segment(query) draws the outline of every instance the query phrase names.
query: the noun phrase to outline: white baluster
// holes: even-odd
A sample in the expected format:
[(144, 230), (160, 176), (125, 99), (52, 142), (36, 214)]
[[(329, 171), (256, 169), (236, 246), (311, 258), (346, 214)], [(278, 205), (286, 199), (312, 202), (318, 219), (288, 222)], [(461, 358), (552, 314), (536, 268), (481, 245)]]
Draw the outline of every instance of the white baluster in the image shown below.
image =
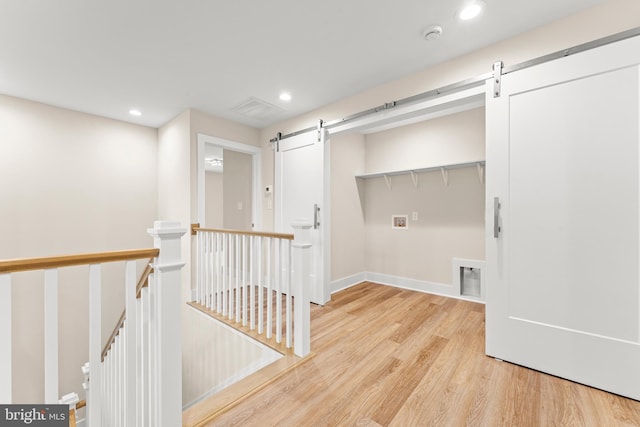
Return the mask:
[(243, 326), (247, 325), (248, 302), (248, 298), (247, 291), (248, 293), (247, 272), (247, 248), (246, 235), (242, 235), (241, 239), (242, 245), (242, 278), (241, 282), (242, 296), (242, 322)]
[(255, 296), (256, 283), (255, 276), (255, 244), (255, 236), (249, 236), (250, 243), (249, 254), (250, 258), (249, 265), (249, 281), (248, 285), (250, 288), (250, 314), (249, 312), (250, 320), (250, 330), (255, 330), (255, 315), (256, 317)]
[(227, 235), (228, 243), (228, 272), (229, 278), (227, 291), (228, 303), (228, 313), (229, 319), (233, 319), (234, 305), (233, 290), (235, 286), (234, 274), (235, 272), (234, 266), (235, 256), (234, 243), (235, 239), (234, 235)]
[(220, 233), (215, 233), (216, 252), (215, 261), (216, 290), (216, 311), (219, 315), (222, 310), (222, 290), (221, 283), (222, 261), (223, 251)]
[(196, 286), (197, 302), (200, 304), (204, 304), (204, 275), (205, 253), (205, 249), (203, 239), (203, 232), (197, 231), (197, 275)]
[(91, 385), (89, 391), (89, 398), (92, 406), (88, 408), (87, 421), (89, 427), (96, 427), (101, 425), (102, 416), (101, 399), (100, 395), (102, 388), (101, 379), (101, 346), (102, 342), (101, 335), (101, 265), (90, 265), (89, 270), (89, 367), (92, 374), (90, 378)]
[(234, 297), (235, 303), (235, 321), (240, 323), (240, 316), (241, 312), (240, 305), (240, 276), (241, 261), (240, 254), (240, 239), (238, 234), (236, 234), (234, 239), (235, 241), (235, 255), (234, 259), (235, 273), (235, 293)]
[(58, 334), (58, 273), (57, 269), (50, 269), (44, 271), (44, 363), (45, 403), (50, 404), (58, 403), (59, 391), (58, 357), (59, 353)]
[(157, 363), (158, 357), (157, 330), (157, 324), (158, 300), (157, 296), (158, 290), (156, 272), (150, 276), (148, 306), (148, 327), (147, 331), (149, 344), (147, 355), (149, 368), (147, 377), (149, 386), (148, 395), (148, 425), (155, 426), (158, 415), (158, 388), (157, 384), (159, 379), (157, 375), (158, 369)]
[(292, 291), (291, 287), (292, 273), (291, 244), (291, 240), (287, 240), (286, 245), (287, 248), (286, 253), (287, 266), (286, 271), (286, 347), (291, 349), (292, 345)]
[(213, 300), (214, 296), (213, 285), (214, 263), (215, 254), (213, 238), (211, 233), (207, 233), (205, 236), (206, 241), (208, 250), (207, 255), (207, 269), (206, 273), (207, 295), (207, 308), (212, 309), (213, 307)]
[(136, 261), (127, 261), (125, 264), (125, 295), (126, 319), (125, 364), (124, 374), (125, 388), (124, 398), (126, 399), (124, 404), (126, 417), (124, 424), (128, 426), (132, 426), (136, 425), (136, 382), (137, 375), (136, 352), (137, 327), (138, 317), (137, 313), (136, 280)]
[(283, 265), (282, 250), (282, 239), (277, 239), (276, 266), (276, 335), (276, 342), (281, 344), (282, 340), (282, 269)]
[(135, 422), (133, 425), (138, 426), (142, 426), (142, 391), (143, 387), (142, 364), (143, 332), (142, 331), (143, 325), (142, 292), (140, 298), (136, 298), (136, 305), (135, 314), (136, 318), (135, 339), (135, 402), (134, 406), (135, 410)]
[[(150, 369), (151, 365), (149, 356), (150, 350), (150, 297), (149, 290), (151, 283), (146, 287), (141, 290), (141, 315), (142, 321), (140, 326), (141, 336), (141, 351), (140, 355), (141, 363), (141, 385), (140, 396), (141, 400), (140, 407), (140, 422), (139, 426), (147, 427), (150, 426), (149, 420), (150, 408)], [(153, 274), (147, 279), (151, 282)]]
[(295, 240), (292, 245), (293, 253), (293, 264), (295, 293), (294, 324), (294, 352), (297, 356), (304, 357), (310, 352), (310, 308), (309, 295), (310, 277), (309, 275), (310, 267), (311, 245), (309, 235), (309, 231), (312, 224), (305, 222), (297, 222), (291, 225), (294, 229)]
[(272, 335), (272, 283), (271, 268), (272, 256), (271, 258), (272, 250), (272, 238), (267, 238), (267, 248), (266, 257), (267, 255), (266, 266), (267, 270), (266, 274), (267, 286), (267, 313), (266, 338), (270, 339)]
[(0, 383), (0, 402), (12, 404), (12, 305), (11, 274), (0, 274), (0, 376), (3, 380)]
[(262, 237), (258, 237), (257, 254), (258, 257), (257, 262), (257, 277), (258, 299), (258, 334), (262, 334), (264, 331), (263, 322), (264, 324), (264, 313), (263, 309), (264, 303), (264, 296), (263, 273), (263, 265), (264, 259), (263, 255), (264, 251), (264, 240)]
[[(104, 361), (100, 374), (102, 381), (101, 391), (100, 396), (103, 396), (102, 407), (102, 419), (105, 425), (108, 425), (108, 415), (110, 411), (110, 391), (109, 387), (110, 379), (110, 368), (112, 359), (109, 353)], [(89, 398), (87, 398), (87, 415), (89, 415), (92, 406)], [(91, 386), (91, 373), (89, 367), (89, 381), (86, 385)], [(87, 396), (89, 396), (90, 392), (87, 392)], [(89, 362), (85, 367), (90, 365)], [(86, 390), (90, 391), (90, 387)]]
[(127, 337), (129, 333), (126, 326), (128, 322), (126, 320), (121, 331), (122, 339), (121, 337), (119, 360), (120, 358), (120, 367), (118, 381), (118, 398), (120, 410), (118, 413), (118, 418), (120, 426), (124, 425), (126, 412), (128, 409), (126, 405), (127, 391), (126, 382), (127, 362), (126, 356), (127, 354)]
[(208, 306), (208, 280), (209, 258), (209, 252), (208, 241), (206, 233), (200, 233), (200, 239), (202, 244), (201, 249), (201, 256), (200, 266), (198, 274), (200, 278), (203, 291), (203, 297), (200, 302), (200, 304), (206, 307)]
[(119, 427), (118, 417), (121, 411), (119, 398), (120, 396), (120, 391), (119, 384), (121, 364), (120, 350), (121, 344), (121, 335), (117, 335), (112, 350), (112, 357), (113, 367), (111, 380), (112, 382), (110, 387), (111, 391), (111, 397), (112, 405), (110, 413), (110, 421), (109, 425), (114, 425), (115, 427)]
[(228, 314), (228, 297), (227, 293), (229, 290), (230, 273), (229, 272), (229, 235), (225, 233), (222, 235), (223, 243), (223, 258), (222, 262), (223, 270), (223, 278), (222, 313), (223, 316)]

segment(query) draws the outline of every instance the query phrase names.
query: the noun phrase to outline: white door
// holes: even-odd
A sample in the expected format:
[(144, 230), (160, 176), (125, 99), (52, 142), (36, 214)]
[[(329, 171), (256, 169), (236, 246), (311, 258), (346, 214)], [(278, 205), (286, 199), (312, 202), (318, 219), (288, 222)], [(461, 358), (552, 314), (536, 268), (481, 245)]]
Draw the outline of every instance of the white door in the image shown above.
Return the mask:
[(640, 196), (639, 144), (640, 120), (640, 38), (634, 38), (581, 53), (502, 76), (501, 97), (493, 98), (493, 82), (487, 82), (487, 231), (486, 350), (488, 355), (635, 399), (640, 399)]
[(276, 186), (275, 190), (276, 202), (275, 220), (277, 232), (293, 233), (292, 223), (301, 219), (313, 224), (311, 231), (312, 254), (311, 267), (311, 280), (310, 301), (317, 304), (324, 304), (330, 300), (330, 279), (329, 190), (328, 182), (329, 176), (329, 144), (325, 139), (326, 132), (322, 130), (306, 133), (283, 139), (278, 143), (275, 166)]

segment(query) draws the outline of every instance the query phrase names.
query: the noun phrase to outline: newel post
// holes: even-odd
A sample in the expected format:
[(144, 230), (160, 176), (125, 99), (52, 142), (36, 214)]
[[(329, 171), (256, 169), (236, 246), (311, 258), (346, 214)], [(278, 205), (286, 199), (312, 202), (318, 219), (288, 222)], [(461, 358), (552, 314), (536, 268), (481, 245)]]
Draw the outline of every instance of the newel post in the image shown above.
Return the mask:
[(157, 314), (156, 359), (155, 372), (151, 373), (155, 378), (157, 395), (156, 406), (159, 426), (179, 426), (182, 422), (182, 372), (181, 323), (181, 269), (186, 264), (182, 261), (181, 250), (181, 238), (187, 230), (181, 227), (179, 222), (169, 221), (155, 221), (153, 229), (148, 229), (148, 233), (154, 238), (154, 247), (160, 249), (159, 255), (153, 263), (155, 283), (157, 294)]
[(310, 234), (312, 223), (304, 221), (297, 221), (292, 224), (294, 231), (294, 240), (292, 245), (294, 296), (294, 352), (297, 356), (303, 357), (310, 353), (310, 286), (311, 282), (310, 275), (311, 251)]

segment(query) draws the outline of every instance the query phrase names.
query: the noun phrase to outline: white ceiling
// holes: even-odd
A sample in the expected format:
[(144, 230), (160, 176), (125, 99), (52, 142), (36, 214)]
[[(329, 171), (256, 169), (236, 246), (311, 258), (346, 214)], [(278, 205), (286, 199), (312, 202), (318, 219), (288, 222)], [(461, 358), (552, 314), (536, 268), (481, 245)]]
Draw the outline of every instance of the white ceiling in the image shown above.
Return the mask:
[[(471, 23), (458, 21), (455, 14), (465, 0), (326, 0), (320, 1), (298, 0), (110, 0), (0, 0), (0, 93), (99, 115), (155, 127), (159, 127), (188, 107), (257, 127), (263, 127), (314, 109), (350, 95), (398, 78), (603, 2), (598, 0), (485, 0), (487, 6), (481, 17)], [(281, 108), (281, 112), (265, 120), (251, 119), (231, 110), (251, 96)], [(444, 27), (443, 37), (427, 43), (422, 37), (422, 30), (433, 23)], [(284, 90), (290, 91), (294, 99), (286, 104), (277, 95)], [(135, 118), (127, 113), (132, 108), (139, 108), (144, 115)]]

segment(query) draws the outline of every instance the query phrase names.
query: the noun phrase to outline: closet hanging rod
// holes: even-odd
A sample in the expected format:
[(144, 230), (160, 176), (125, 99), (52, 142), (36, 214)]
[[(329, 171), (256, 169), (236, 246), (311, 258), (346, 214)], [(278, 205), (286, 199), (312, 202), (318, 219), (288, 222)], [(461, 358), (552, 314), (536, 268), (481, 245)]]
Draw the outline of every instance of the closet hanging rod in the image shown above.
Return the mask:
[[(330, 130), (331, 128), (402, 105), (407, 105), (437, 97), (448, 93), (460, 91), (482, 85), (487, 80), (493, 78), (493, 71), (481, 75), (460, 81), (395, 101), (389, 102), (376, 107), (365, 110), (343, 118), (323, 123), (323, 128)], [(545, 55), (507, 67), (502, 68), (502, 75), (517, 71), (557, 59), (634, 37), (640, 36), (640, 26), (604, 37)], [(271, 139), (271, 143), (311, 131), (317, 130), (317, 125)]]

